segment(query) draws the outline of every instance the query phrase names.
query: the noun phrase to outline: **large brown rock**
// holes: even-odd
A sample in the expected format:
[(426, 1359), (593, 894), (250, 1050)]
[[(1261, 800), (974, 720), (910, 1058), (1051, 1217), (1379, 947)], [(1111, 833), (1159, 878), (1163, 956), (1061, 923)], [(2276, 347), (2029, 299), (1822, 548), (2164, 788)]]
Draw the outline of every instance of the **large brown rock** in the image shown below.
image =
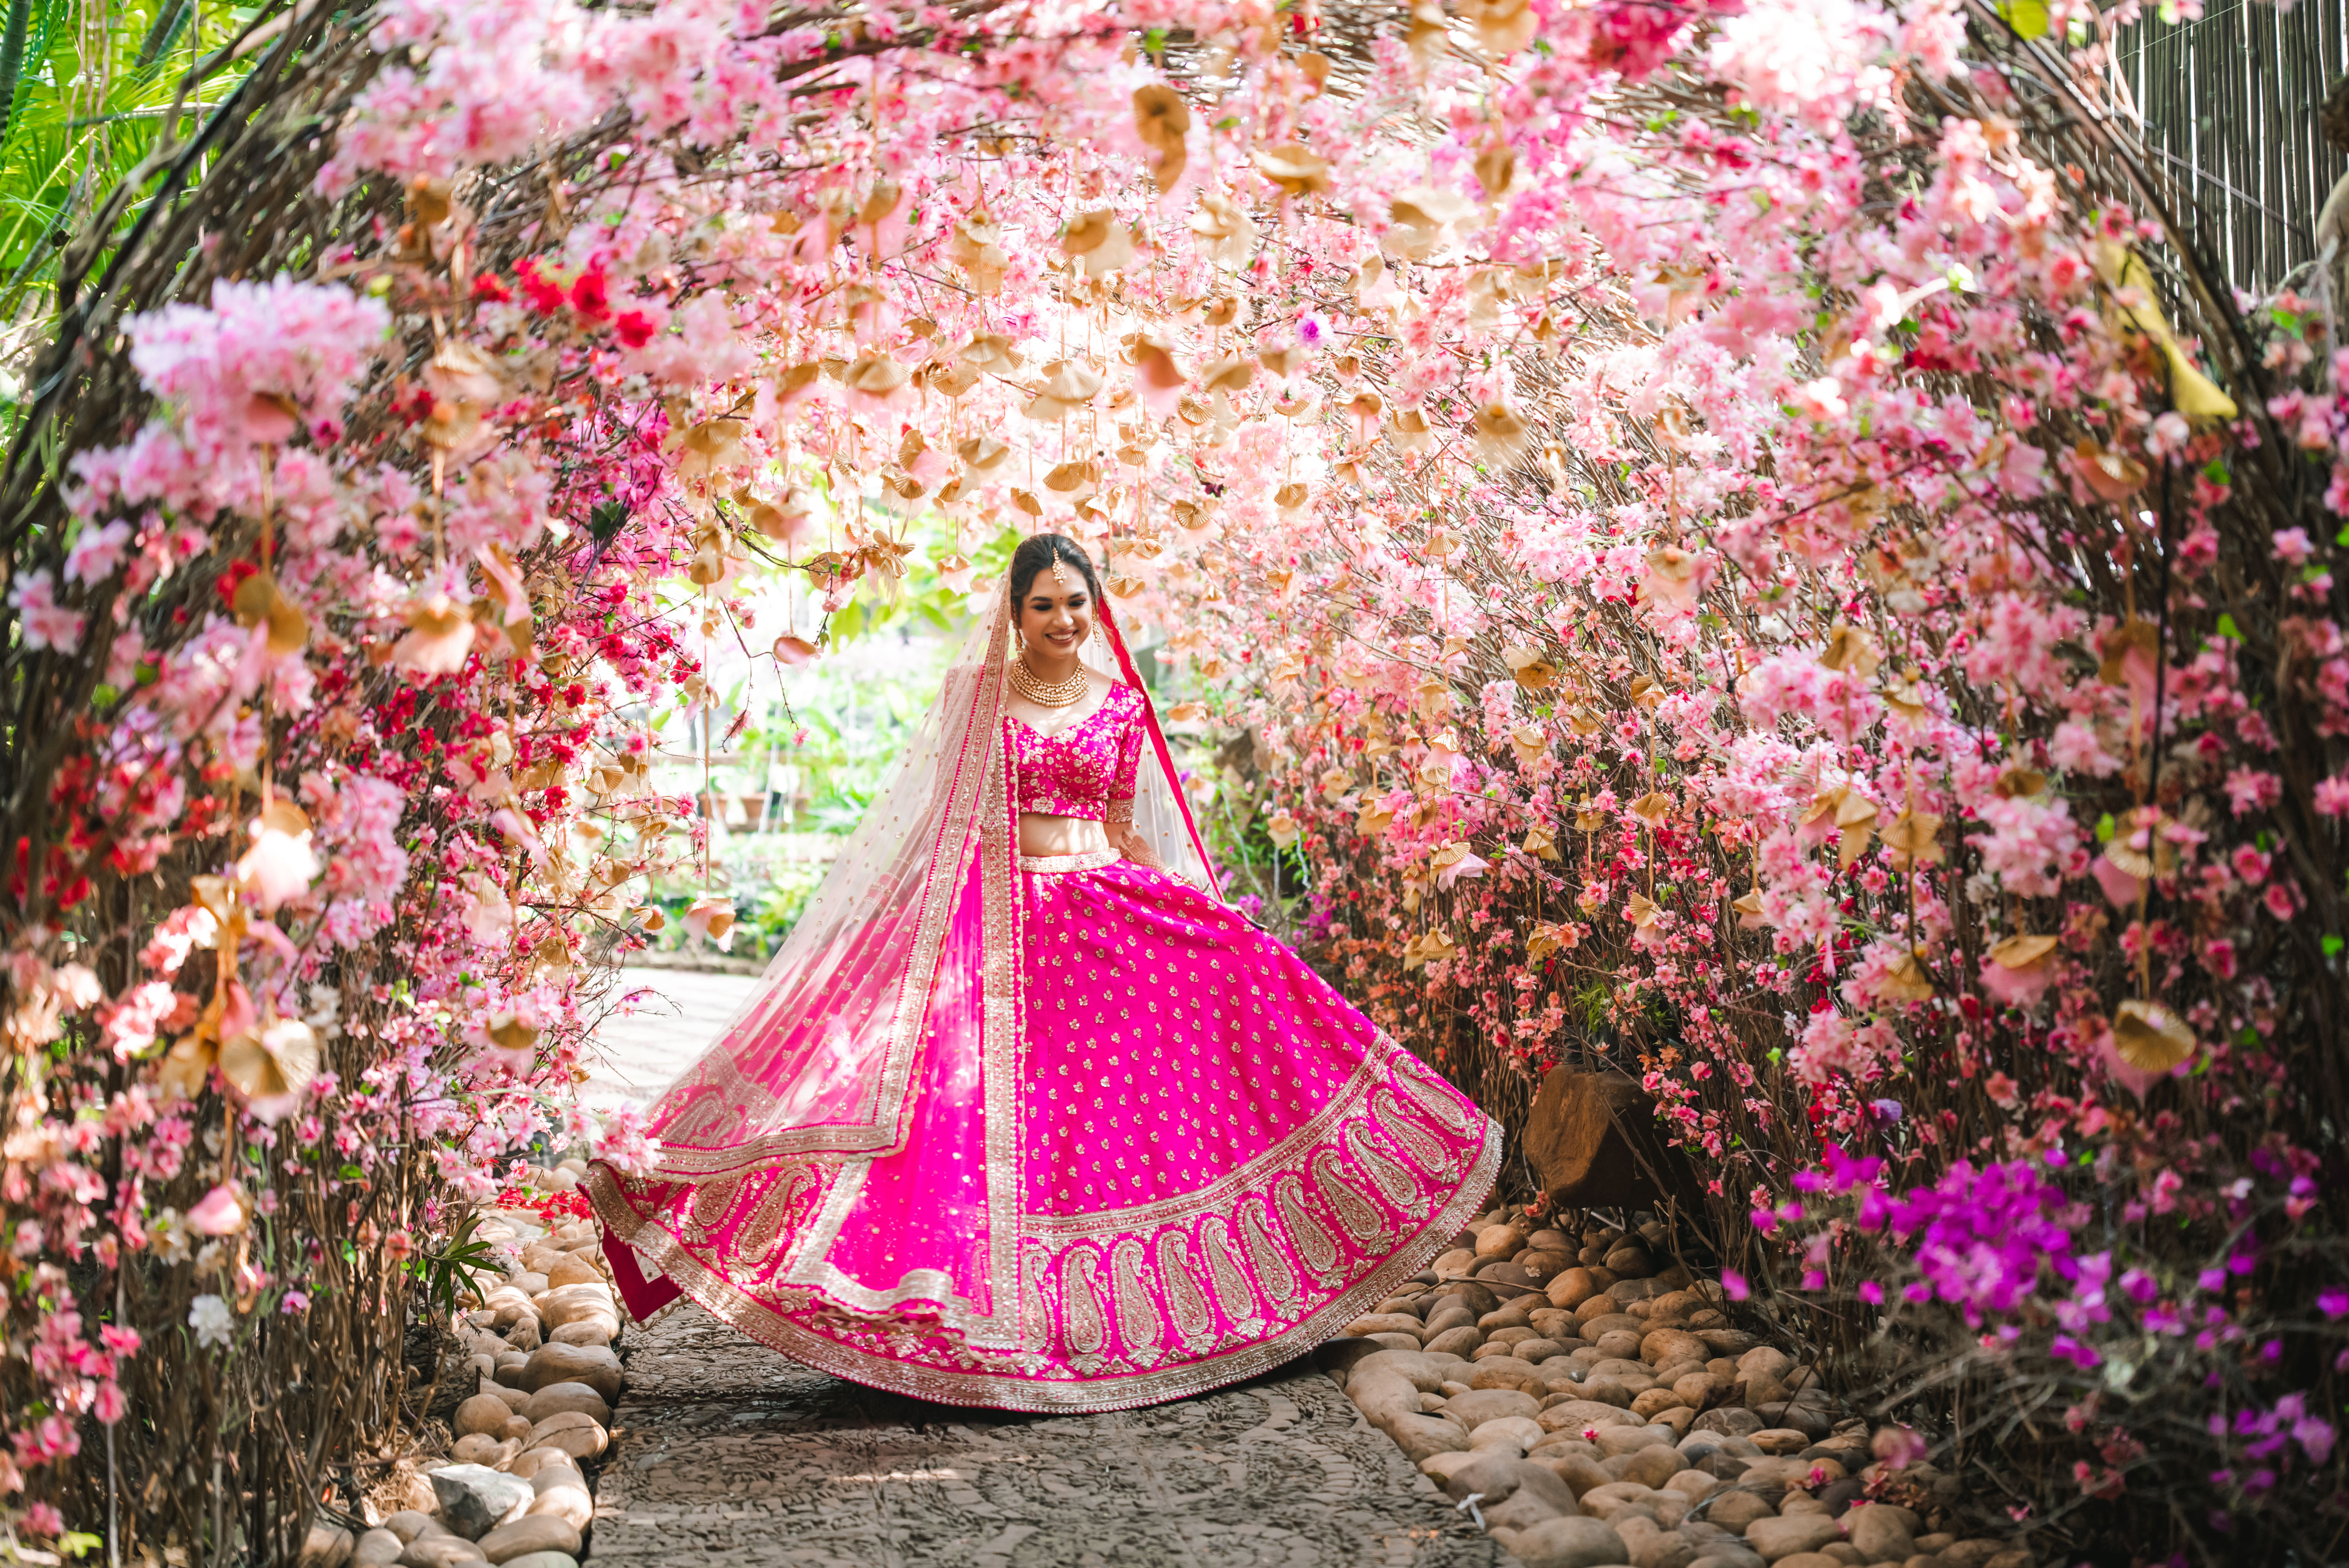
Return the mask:
[(1732, 1491), (1712, 1502), (1707, 1516), (1711, 1522), (1738, 1534), (1746, 1534), (1753, 1522), (1775, 1518), (1775, 1508), (1754, 1493), (1742, 1490)]
[(591, 1418), (578, 1412), (566, 1412), (549, 1417), (534, 1425), (525, 1445), (529, 1448), (557, 1448), (575, 1460), (584, 1460), (600, 1457), (608, 1446), (608, 1435), (605, 1428)]
[(1841, 1532), (1836, 1522), (1820, 1514), (1786, 1518), (1755, 1519), (1748, 1524), (1744, 1532), (1748, 1545), (1767, 1563), (1817, 1549), (1841, 1538)]
[(565, 1253), (559, 1255), (545, 1272), (550, 1287), (575, 1284), (603, 1285), (607, 1283), (588, 1254), (582, 1253)]
[(494, 1564), (538, 1552), (561, 1552), (576, 1557), (581, 1546), (581, 1531), (568, 1520), (553, 1513), (530, 1514), (489, 1532), (478, 1542), (483, 1555)]
[(608, 1427), (611, 1420), (610, 1404), (597, 1389), (585, 1383), (559, 1382), (547, 1385), (533, 1394), (518, 1418), (523, 1422), (523, 1437), (535, 1423), (558, 1413), (575, 1411), (588, 1415), (599, 1424)]
[(518, 1385), (533, 1393), (557, 1382), (579, 1382), (593, 1387), (610, 1403), (617, 1400), (621, 1380), (621, 1368), (617, 1357), (607, 1348), (557, 1344), (545, 1345), (526, 1358)]
[(1647, 1206), (1675, 1196), (1693, 1209), (1702, 1203), (1702, 1188), (1684, 1156), (1668, 1145), (1656, 1124), (1653, 1101), (1632, 1078), (1619, 1073), (1588, 1073), (1560, 1067), (1545, 1078), (1523, 1134), (1523, 1147), (1555, 1203), (1577, 1208)]
[(501, 1439), (503, 1436), (505, 1424), (516, 1413), (503, 1399), (482, 1392), (470, 1397), (459, 1404), (453, 1421), (454, 1429), (459, 1438), (480, 1434)]
[(1529, 1233), (1522, 1226), (1512, 1224), (1495, 1224), (1478, 1232), (1475, 1248), (1476, 1255), (1480, 1260), (1511, 1258), (1523, 1249)]
[(1403, 1452), (1407, 1460), (1415, 1466), (1435, 1454), (1468, 1450), (1468, 1434), (1462, 1426), (1436, 1416), (1423, 1414), (1398, 1416), (1386, 1429)]
[(1537, 1418), (1540, 1410), (1539, 1401), (1516, 1389), (1482, 1388), (1455, 1396), (1446, 1402), (1445, 1412), (1461, 1424), (1464, 1429), (1472, 1432), (1485, 1421), (1512, 1417)]
[(1543, 1522), (1497, 1539), (1526, 1568), (1594, 1568), (1625, 1563), (1629, 1553), (1620, 1535), (1599, 1521), (1577, 1517), (1564, 1517)]
[(1426, 1350), (1466, 1357), (1484, 1342), (1484, 1332), (1471, 1325), (1464, 1325), (1431, 1336), (1426, 1342)]

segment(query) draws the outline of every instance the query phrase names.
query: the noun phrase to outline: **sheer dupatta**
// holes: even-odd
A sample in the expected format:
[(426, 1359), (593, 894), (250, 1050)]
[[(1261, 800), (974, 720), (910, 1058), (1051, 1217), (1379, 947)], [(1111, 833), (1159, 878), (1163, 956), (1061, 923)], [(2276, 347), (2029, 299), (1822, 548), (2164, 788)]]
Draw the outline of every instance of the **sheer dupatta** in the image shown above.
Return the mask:
[(1105, 598), (1098, 603), (1097, 632), (1081, 651), (1086, 663), (1140, 692), (1144, 701), (1147, 740), (1138, 771), (1133, 828), (1161, 863), (1172, 874), (1220, 899), (1220, 892), (1146, 686), (1142, 680)]
[[(1022, 1008), (1017, 825), (1011, 810), (1002, 717), (1012, 614), (1000, 593), (950, 662), (940, 692), (751, 998), (697, 1062), (657, 1099), (647, 1120), (658, 1150), (651, 1172), (622, 1181), (615, 1196), (635, 1216), (672, 1208), (679, 1229), (747, 1181), (790, 1191), (802, 1220), (768, 1283), (776, 1293), (853, 1314), (913, 1315), (988, 1348), (1021, 1346), (1016, 1252), (1020, 1182), (1017, 1119)], [(1136, 778), (1135, 829), (1169, 872), (1212, 893), (1215, 881), (1165, 741), (1106, 603), (1084, 656), (1143, 694), (1149, 734)], [(885, 1270), (861, 1240), (889, 1219), (894, 1167), (867, 1192), (876, 1163), (903, 1154), (917, 1120), (928, 1143), (971, 1140), (938, 1170), (961, 1179), (926, 1189), (925, 1202), (950, 1212), (954, 1247), (892, 1248)], [(666, 1293), (619, 1255), (614, 1263), (632, 1308), (657, 1305)], [(917, 1117), (915, 1093), (925, 1084), (976, 1112)]]

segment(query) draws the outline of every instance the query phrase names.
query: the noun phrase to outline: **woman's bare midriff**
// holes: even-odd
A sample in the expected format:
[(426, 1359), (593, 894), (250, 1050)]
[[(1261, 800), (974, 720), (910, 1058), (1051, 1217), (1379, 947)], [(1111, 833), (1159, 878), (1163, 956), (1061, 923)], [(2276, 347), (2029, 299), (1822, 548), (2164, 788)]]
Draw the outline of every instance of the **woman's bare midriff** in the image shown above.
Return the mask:
[(1073, 855), (1112, 849), (1103, 823), (1091, 820), (1035, 813), (1021, 813), (1019, 823), (1019, 843), (1021, 855), (1037, 856)]

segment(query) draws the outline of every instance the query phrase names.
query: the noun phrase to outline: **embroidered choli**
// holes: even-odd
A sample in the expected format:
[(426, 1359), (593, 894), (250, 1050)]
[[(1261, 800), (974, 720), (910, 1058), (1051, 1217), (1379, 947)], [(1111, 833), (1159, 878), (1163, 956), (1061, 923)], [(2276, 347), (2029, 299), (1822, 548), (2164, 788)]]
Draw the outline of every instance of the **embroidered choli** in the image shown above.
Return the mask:
[(1143, 699), (1133, 686), (1117, 685), (1094, 712), (1065, 729), (1047, 737), (1011, 714), (1005, 717), (1014, 767), (1014, 811), (1112, 822), (1131, 821), (1140, 758), (1146, 730)]

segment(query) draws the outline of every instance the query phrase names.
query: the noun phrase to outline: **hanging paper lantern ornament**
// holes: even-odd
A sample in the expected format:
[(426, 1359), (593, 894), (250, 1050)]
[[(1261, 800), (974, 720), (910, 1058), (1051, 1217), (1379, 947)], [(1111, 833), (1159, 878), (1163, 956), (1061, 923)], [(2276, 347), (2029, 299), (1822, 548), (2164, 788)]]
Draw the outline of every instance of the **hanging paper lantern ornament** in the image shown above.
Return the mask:
[(848, 389), (851, 407), (871, 412), (893, 408), (905, 400), (904, 395), (910, 372), (909, 367), (886, 354), (869, 354), (861, 356), (848, 366), (842, 375), (843, 385)]
[(2168, 1073), (2197, 1051), (2199, 1044), (2189, 1026), (2174, 1011), (2156, 1001), (2133, 999), (2121, 1003), (2114, 1016), (2112, 1035), (2115, 1047), (2123, 1062), (2142, 1072)]
[(1224, 196), (1206, 191), (1187, 222), (1192, 233), (1204, 242), (1208, 259), (1224, 267), (1237, 270), (1245, 264), (1253, 253), (1257, 234), (1257, 225), (1244, 209)]
[(1945, 857), (1937, 838), (1944, 820), (1941, 815), (1904, 808), (1898, 819), (1881, 830), (1881, 841), (1890, 853), (1894, 869), (1906, 872), (1915, 866), (1940, 864)]
[(226, 1182), (214, 1185), (182, 1217), (187, 1228), (197, 1234), (217, 1238), (235, 1234), (245, 1229), (249, 1219), (250, 1202), (237, 1185)]
[(320, 1047), (315, 1030), (300, 1019), (280, 1018), (223, 1040), (218, 1060), (222, 1078), (246, 1100), (246, 1109), (259, 1119), (274, 1124), (295, 1112), (320, 1069)]
[(1129, 228), (1106, 208), (1082, 213), (1065, 229), (1059, 242), (1063, 253), (1081, 263), (1087, 278), (1098, 279), (1127, 267), (1136, 256)]
[(404, 618), (409, 630), (392, 646), (390, 660), (395, 665), (423, 675), (451, 675), (461, 670), (473, 642), (474, 625), (466, 605), (441, 593), (411, 602)]
[(1051, 361), (1043, 366), (1044, 381), (1024, 411), (1028, 418), (1040, 422), (1057, 421), (1074, 410), (1089, 406), (1103, 386), (1103, 376), (1079, 358)]
[(254, 844), (235, 864), (237, 889), (255, 908), (273, 913), (285, 903), (306, 892), (320, 869), (312, 846), (311, 825), (304, 812), (291, 801), (281, 797), (273, 799), (249, 827)]
[(1877, 985), (1877, 994), (1880, 1000), (1900, 1002), (1920, 1002), (1930, 999), (1936, 993), (1913, 950), (1900, 954), (1887, 965)]
[(1189, 108), (1179, 93), (1164, 83), (1151, 83), (1136, 89), (1132, 100), (1137, 136), (1152, 152), (1151, 168), (1154, 180), (1162, 195), (1172, 191), (1181, 179), (1187, 163), (1186, 139), (1191, 122)]
[(704, 893), (696, 899), (684, 914), (684, 924), (692, 935), (707, 939), (721, 952), (730, 951), (736, 917), (731, 898), (717, 893)]
[(2053, 959), (2060, 942), (2053, 935), (2023, 934), (2005, 937), (1990, 950), (1980, 971), (1984, 991), (2002, 1004), (2019, 1007), (2032, 1006), (2051, 985), (2055, 975)]
[(239, 624), (249, 629), (266, 624), (268, 652), (281, 656), (300, 652), (308, 643), (307, 617), (285, 596), (272, 573), (259, 571), (238, 584), (232, 601), (233, 614)]

